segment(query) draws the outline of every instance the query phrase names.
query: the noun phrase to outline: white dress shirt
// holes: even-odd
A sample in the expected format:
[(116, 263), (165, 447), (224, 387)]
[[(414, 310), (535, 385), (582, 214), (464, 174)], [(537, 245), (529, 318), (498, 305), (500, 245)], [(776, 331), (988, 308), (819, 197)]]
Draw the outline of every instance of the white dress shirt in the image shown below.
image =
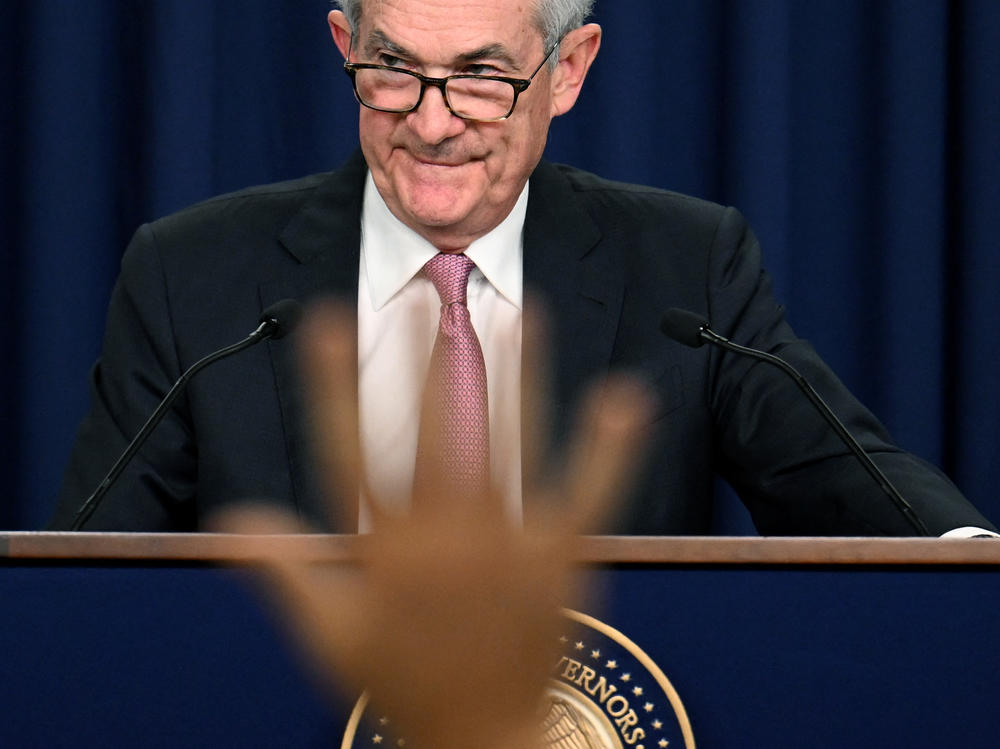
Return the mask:
[[(359, 394), (362, 453), (369, 485), (380, 500), (393, 507), (406, 502), (412, 486), (422, 393), (440, 317), (440, 300), (432, 283), (417, 273), (439, 251), (392, 215), (368, 174), (363, 201), (358, 300)], [(521, 502), (520, 427), (520, 372), (522, 289), (522, 232), (527, 205), (527, 184), (512, 211), (496, 229), (471, 244), (464, 253), (476, 263), (468, 282), (468, 305), (472, 322), (482, 345), (487, 375), (490, 424), (491, 469), (494, 484), (502, 488), (513, 518), (520, 519)], [(361, 532), (370, 530), (370, 519), (362, 504), (359, 523)]]

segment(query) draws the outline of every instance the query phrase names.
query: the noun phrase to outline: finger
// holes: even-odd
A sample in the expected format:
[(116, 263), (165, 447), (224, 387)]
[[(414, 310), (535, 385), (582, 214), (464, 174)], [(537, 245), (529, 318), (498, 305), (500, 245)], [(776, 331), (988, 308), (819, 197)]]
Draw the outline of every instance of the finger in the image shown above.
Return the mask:
[(571, 440), (561, 492), (571, 503), (567, 513), (560, 521), (569, 533), (596, 533), (602, 528), (621, 497), (629, 491), (643, 454), (643, 436), (654, 397), (646, 385), (637, 379), (624, 375), (613, 375), (602, 385), (591, 390), (584, 401), (580, 421)]
[(346, 305), (335, 302), (324, 302), (311, 308), (304, 319), (300, 336), (302, 365), (307, 394), (307, 407), (312, 429), (314, 454), (329, 504), (328, 509), (338, 528), (357, 529), (357, 506), (363, 471), (359, 432), (356, 317)]
[[(306, 533), (311, 530), (294, 514), (271, 503), (249, 501), (228, 506), (208, 517), (204, 524), (207, 532), (252, 536), (275, 535), (296, 535)], [(252, 541), (248, 540), (247, 549), (253, 548)]]
[(435, 379), (433, 370), (429, 370), (422, 395), (419, 420), (417, 449), (415, 457), (414, 475), (411, 505), (413, 512), (426, 514), (435, 510), (448, 510), (444, 503), (449, 500), (444, 465), (443, 441), (442, 432), (445, 415), (437, 412), (440, 399), (438, 392), (439, 385)]
[(319, 665), (319, 675), (325, 678), (331, 668), (349, 670), (357, 636), (363, 629), (358, 618), (363, 610), (362, 590), (352, 569), (326, 567), (317, 559), (315, 537), (301, 536), (302, 527), (296, 516), (278, 508), (262, 505), (247, 505), (222, 511), (211, 520), (215, 531), (246, 536), (244, 553), (236, 555), (250, 559), (277, 611), (286, 622), (309, 657), (306, 661)]
[(544, 466), (548, 464), (549, 441), (551, 432), (549, 396), (550, 376), (549, 369), (550, 357), (547, 353), (549, 340), (548, 319), (544, 305), (537, 296), (525, 296), (522, 315), (521, 366), (521, 439), (522, 485), (529, 487), (537, 487), (543, 478), (541, 474)]

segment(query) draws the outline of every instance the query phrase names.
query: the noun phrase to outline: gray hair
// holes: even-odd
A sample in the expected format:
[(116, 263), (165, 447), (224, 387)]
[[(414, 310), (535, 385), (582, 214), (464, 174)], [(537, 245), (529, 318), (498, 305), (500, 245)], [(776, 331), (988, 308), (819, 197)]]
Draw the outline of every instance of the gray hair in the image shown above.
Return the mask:
[[(591, 14), (595, 0), (534, 0), (536, 8), (535, 24), (542, 35), (544, 49), (546, 50), (557, 45), (568, 32), (583, 25), (587, 18)], [(361, 22), (363, 0), (333, 0), (344, 13), (350, 25), (352, 32), (356, 32)], [(550, 67), (554, 67), (558, 61), (558, 54), (553, 54), (549, 61)]]

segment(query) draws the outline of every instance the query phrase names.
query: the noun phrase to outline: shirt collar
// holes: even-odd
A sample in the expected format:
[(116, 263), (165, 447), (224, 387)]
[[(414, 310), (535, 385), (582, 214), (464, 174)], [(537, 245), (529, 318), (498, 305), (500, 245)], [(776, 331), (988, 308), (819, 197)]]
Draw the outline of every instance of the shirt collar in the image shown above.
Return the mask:
[[(368, 280), (370, 296), (375, 309), (380, 309), (411, 280), (438, 251), (433, 245), (408, 227), (392, 214), (376, 187), (369, 171), (365, 185), (362, 215), (362, 260)], [(472, 259), (485, 278), (505, 297), (519, 309), (522, 304), (522, 235), (528, 200), (528, 187), (527, 183), (512, 210), (497, 228), (470, 244), (465, 254)]]

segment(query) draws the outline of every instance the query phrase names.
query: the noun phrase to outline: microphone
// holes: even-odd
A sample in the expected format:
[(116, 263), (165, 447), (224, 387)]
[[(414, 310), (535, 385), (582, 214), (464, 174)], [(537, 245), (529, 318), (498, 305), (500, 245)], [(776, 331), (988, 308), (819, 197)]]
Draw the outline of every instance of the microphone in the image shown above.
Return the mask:
[(788, 362), (770, 353), (736, 344), (711, 330), (706, 319), (690, 311), (673, 308), (664, 313), (659, 329), (667, 336), (688, 347), (697, 348), (707, 342), (732, 352), (744, 355), (775, 365), (792, 379), (884, 492), (920, 536), (931, 536), (924, 522), (918, 517), (912, 507), (893, 485), (805, 378)]
[(77, 511), (71, 530), (79, 531), (90, 518), (102, 500), (131, 460), (165, 415), (171, 405), (194, 375), (207, 366), (241, 351), (269, 338), (276, 340), (284, 337), (296, 327), (302, 316), (302, 309), (298, 302), (292, 299), (284, 299), (269, 306), (259, 318), (259, 326), (248, 336), (242, 340), (208, 355), (199, 360), (184, 372), (171, 388), (146, 422), (94, 491)]

